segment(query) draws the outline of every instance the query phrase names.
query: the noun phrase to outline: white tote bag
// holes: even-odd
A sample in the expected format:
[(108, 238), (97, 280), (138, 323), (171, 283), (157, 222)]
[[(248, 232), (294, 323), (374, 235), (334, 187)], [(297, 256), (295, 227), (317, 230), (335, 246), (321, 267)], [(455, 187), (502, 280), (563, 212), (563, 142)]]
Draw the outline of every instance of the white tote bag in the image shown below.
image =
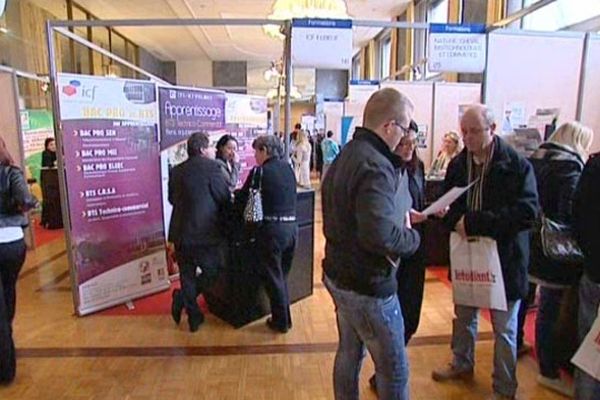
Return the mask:
[(450, 255), (453, 291), (453, 299), (455, 304), (503, 311), (507, 310), (506, 296), (497, 245), (496, 241), (488, 237), (463, 238), (453, 231), (450, 238)]
[(594, 323), (585, 338), (580, 347), (572, 359), (572, 362), (578, 367), (597, 380), (600, 380), (600, 307)]

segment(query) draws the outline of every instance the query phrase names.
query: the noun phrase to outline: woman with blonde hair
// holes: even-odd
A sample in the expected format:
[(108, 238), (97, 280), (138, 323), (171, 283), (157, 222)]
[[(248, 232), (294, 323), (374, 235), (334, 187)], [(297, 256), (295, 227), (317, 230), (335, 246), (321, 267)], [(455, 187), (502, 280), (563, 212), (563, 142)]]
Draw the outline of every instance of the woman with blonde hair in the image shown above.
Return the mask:
[(450, 162), (455, 156), (459, 154), (462, 149), (460, 138), (457, 132), (449, 131), (444, 135), (442, 148), (433, 163), (429, 175), (432, 176), (444, 176), (447, 168)]
[(300, 130), (297, 137), (296, 145), (294, 150), (293, 157), (296, 178), (299, 186), (307, 188), (311, 187), (310, 178), (310, 168), (311, 150), (311, 146), (306, 133), (304, 130)]
[[(572, 222), (572, 206), (575, 190), (593, 140), (593, 131), (577, 122), (568, 122), (561, 125), (533, 154), (530, 159), (535, 171), (541, 209), (544, 216), (563, 225), (570, 226)], [(557, 263), (547, 258), (534, 240), (531, 249), (530, 270), (529, 268), (530, 281), (540, 286), (540, 303), (536, 321), (536, 350), (540, 372), (538, 382), (545, 387), (571, 397), (573, 393), (572, 385), (562, 379), (558, 370), (572, 358), (568, 355), (560, 356), (561, 352), (557, 350), (557, 333), (568, 327), (558, 325), (559, 311), (565, 302), (565, 296), (570, 288), (576, 284), (581, 276), (582, 269)], [(577, 325), (577, 316), (572, 314), (573, 325)]]

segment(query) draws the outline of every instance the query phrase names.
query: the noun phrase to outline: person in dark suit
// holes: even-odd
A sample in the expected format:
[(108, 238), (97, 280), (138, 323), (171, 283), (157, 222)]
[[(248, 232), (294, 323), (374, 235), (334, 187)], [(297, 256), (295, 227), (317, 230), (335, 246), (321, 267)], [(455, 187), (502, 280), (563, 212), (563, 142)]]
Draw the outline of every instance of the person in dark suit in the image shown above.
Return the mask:
[(195, 332), (204, 321), (204, 317), (197, 303), (197, 296), (214, 282), (223, 259), (222, 250), (224, 238), (221, 228), (224, 224), (224, 217), (229, 210), (231, 196), (225, 178), (217, 162), (208, 158), (209, 139), (206, 133), (198, 132), (192, 135), (187, 142), (188, 160), (173, 168), (169, 180), (169, 202), (174, 206), (169, 229), (169, 240), (175, 245), (175, 256), (180, 268), (181, 290), (173, 291), (172, 306), (172, 318), (179, 325), (183, 308), (186, 309), (190, 331)]
[(259, 269), (270, 301), (271, 317), (267, 319), (267, 324), (270, 329), (285, 334), (292, 326), (287, 281), (287, 275), (291, 269), (298, 232), (296, 221), (296, 181), (294, 173), (291, 167), (284, 159), (284, 151), (281, 142), (276, 136), (266, 135), (257, 138), (253, 143), (256, 161), (258, 165), (248, 177), (238, 197), (242, 201), (248, 198), (250, 189), (260, 187), (264, 217), (262, 223), (257, 228), (255, 234), (255, 252)]

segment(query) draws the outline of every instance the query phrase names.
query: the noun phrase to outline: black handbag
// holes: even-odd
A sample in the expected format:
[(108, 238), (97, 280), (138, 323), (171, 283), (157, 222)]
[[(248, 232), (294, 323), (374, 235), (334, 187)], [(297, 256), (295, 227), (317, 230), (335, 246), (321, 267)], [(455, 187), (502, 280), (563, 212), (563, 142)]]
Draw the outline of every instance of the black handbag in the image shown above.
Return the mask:
[(539, 236), (543, 253), (548, 259), (567, 266), (580, 266), (584, 260), (584, 254), (573, 236), (569, 226), (558, 223), (542, 215), (539, 222)]
[[(263, 212), (261, 191), (262, 185), (262, 168), (258, 167), (255, 171), (252, 178), (253, 179), (252, 184), (249, 190), (249, 193), (246, 205), (244, 209), (243, 216), (244, 220), (248, 223), (258, 223), (262, 222), (264, 217)], [(256, 184), (256, 180), (258, 180), (258, 184)]]

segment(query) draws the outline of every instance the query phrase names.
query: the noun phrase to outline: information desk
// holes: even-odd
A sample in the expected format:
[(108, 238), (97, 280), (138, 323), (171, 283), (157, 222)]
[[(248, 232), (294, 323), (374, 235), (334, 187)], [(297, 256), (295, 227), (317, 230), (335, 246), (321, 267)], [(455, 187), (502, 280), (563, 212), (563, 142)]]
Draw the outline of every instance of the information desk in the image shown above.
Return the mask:
[[(270, 313), (270, 306), (257, 267), (254, 263), (255, 258), (252, 254), (252, 242), (240, 242), (226, 264), (215, 285), (203, 295), (212, 313), (237, 328), (256, 320)], [(314, 229), (314, 207), (315, 195), (313, 190), (298, 190), (297, 210), (298, 238), (292, 267), (288, 277), (289, 300), (293, 303), (309, 296), (313, 293), (313, 279)]]
[(58, 177), (57, 168), (46, 168), (41, 168), (41, 186), (43, 198), (42, 209), (42, 225), (48, 229), (58, 229), (63, 228), (63, 224), (60, 197), (60, 191)]

